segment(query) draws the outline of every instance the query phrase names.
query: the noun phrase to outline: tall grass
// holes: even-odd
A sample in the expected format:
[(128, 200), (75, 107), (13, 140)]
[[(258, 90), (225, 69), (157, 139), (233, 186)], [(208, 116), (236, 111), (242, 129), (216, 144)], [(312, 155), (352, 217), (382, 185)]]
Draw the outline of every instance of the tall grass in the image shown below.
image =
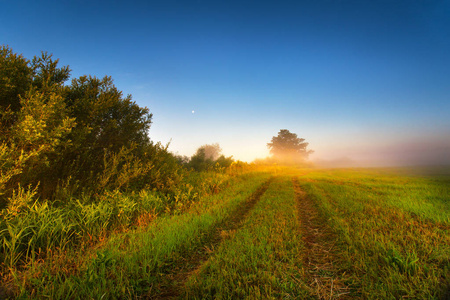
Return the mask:
[(67, 199), (57, 199), (57, 201), (39, 200), (36, 195), (38, 189), (19, 187), (8, 200), (8, 204), (0, 213), (0, 268), (1, 274), (7, 278), (19, 277), (21, 273), (35, 263), (44, 259), (50, 254), (69, 252), (75, 247), (82, 249), (94, 245), (113, 232), (128, 230), (141, 226), (145, 226), (158, 215), (183, 213), (203, 197), (214, 194), (225, 188), (232, 177), (226, 174), (212, 172), (206, 173), (193, 173), (182, 182), (172, 189), (173, 193), (165, 194), (158, 191), (142, 190), (138, 192), (129, 192), (125, 193), (118, 190), (105, 191), (100, 195), (75, 198), (69, 191), (61, 189), (58, 195), (65, 195)]
[(28, 260), (33, 259), (38, 252), (42, 256), (46, 251), (58, 248), (62, 251), (67, 247), (88, 238), (98, 237), (108, 230), (122, 226), (128, 226), (137, 215), (154, 208), (150, 203), (158, 202), (158, 197), (146, 195), (124, 195), (118, 192), (103, 195), (103, 201), (88, 203), (83, 203), (78, 200), (64, 207), (54, 207), (47, 201), (38, 201), (32, 197), (34, 192), (21, 189), (14, 195), (6, 209), (2, 210), (2, 219), (0, 223), (0, 236), (3, 242), (3, 262), (10, 268), (26, 264)]
[[(38, 199), (35, 187), (18, 187), (8, 199), (8, 205), (1, 211), (0, 228), (0, 266), (1, 270), (0, 297), (5, 294), (12, 297), (65, 299), (82, 298), (136, 298), (162, 295), (179, 267), (200, 251), (211, 251), (210, 259), (191, 276), (186, 285), (186, 298), (303, 298), (314, 297), (305, 282), (302, 261), (304, 254), (290, 176), (298, 176), (301, 187), (316, 204), (322, 220), (326, 220), (336, 235), (337, 269), (345, 271), (345, 284), (353, 289), (350, 298), (379, 299), (396, 299), (404, 297), (423, 299), (439, 299), (450, 285), (450, 176), (443, 174), (437, 176), (399, 173), (392, 170), (310, 170), (270, 166), (270, 172), (263, 172), (259, 165), (250, 173), (245, 165), (234, 164), (228, 171), (191, 173), (165, 191), (154, 189), (130, 190), (108, 189), (94, 196), (88, 193), (77, 196), (63, 186), (57, 193), (60, 198), (53, 202)], [(253, 192), (273, 174), (279, 175), (237, 229), (222, 232), (223, 242), (210, 249), (203, 249), (220, 228), (224, 228)]]
[(155, 219), (152, 225), (147, 228), (114, 235), (99, 249), (94, 251), (91, 256), (82, 255), (77, 261), (79, 266), (68, 276), (62, 267), (51, 275), (48, 271), (53, 266), (47, 265), (42, 265), (40, 271), (35, 271), (35, 276), (40, 273), (47, 272), (46, 276), (27, 280), (22, 290), (22, 297), (33, 297), (37, 295), (47, 295), (51, 298), (99, 298), (103, 297), (112, 298), (130, 298), (145, 295), (149, 296), (153, 292), (153, 288), (162, 274), (201, 246), (218, 225), (227, 220), (238, 205), (244, 201), (262, 182), (268, 178), (268, 174), (261, 174), (235, 179), (233, 187), (221, 193), (202, 198), (194, 205), (182, 214), (166, 215)]

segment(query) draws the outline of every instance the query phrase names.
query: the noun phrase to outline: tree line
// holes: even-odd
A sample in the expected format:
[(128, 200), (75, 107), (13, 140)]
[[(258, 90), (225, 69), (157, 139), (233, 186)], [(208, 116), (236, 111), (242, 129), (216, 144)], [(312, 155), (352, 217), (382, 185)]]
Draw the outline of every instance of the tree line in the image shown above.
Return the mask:
[[(115, 86), (111, 77), (98, 78), (94, 76), (86, 75), (71, 79), (70, 66), (60, 66), (59, 61), (45, 51), (30, 60), (14, 52), (9, 46), (0, 46), (0, 208), (4, 207), (10, 197), (20, 189), (32, 189), (40, 198), (57, 200), (57, 194), (63, 191), (72, 195), (96, 195), (109, 189), (130, 190), (150, 189), (170, 194), (173, 189), (189, 171), (220, 170), (228, 167), (234, 162), (233, 158), (222, 155), (218, 144), (200, 146), (191, 158), (175, 155), (168, 151), (168, 146), (151, 140), (148, 134), (153, 116), (147, 107), (141, 107), (133, 101), (131, 95), (125, 95)], [(307, 150), (308, 143), (283, 128), (268, 145), (273, 157), (265, 162), (302, 163), (312, 151)]]
[(203, 147), (189, 160), (178, 157), (168, 151), (168, 146), (151, 140), (148, 134), (152, 121), (152, 114), (147, 107), (141, 107), (133, 101), (131, 95), (125, 95), (115, 86), (111, 77), (107, 76), (100, 78), (88, 75), (70, 79), (70, 66), (60, 66), (59, 60), (44, 52), (30, 60), (14, 52), (9, 46), (1, 46), (0, 51), (0, 207), (6, 205), (6, 199), (11, 196), (18, 187), (26, 187), (35, 189), (41, 198), (52, 199), (61, 188), (69, 189), (73, 193), (95, 194), (100, 193), (106, 189), (157, 189), (163, 192), (170, 192), (170, 187), (180, 181), (185, 167), (201, 170), (212, 167), (216, 164), (226, 166), (233, 162), (231, 158), (208, 156)]

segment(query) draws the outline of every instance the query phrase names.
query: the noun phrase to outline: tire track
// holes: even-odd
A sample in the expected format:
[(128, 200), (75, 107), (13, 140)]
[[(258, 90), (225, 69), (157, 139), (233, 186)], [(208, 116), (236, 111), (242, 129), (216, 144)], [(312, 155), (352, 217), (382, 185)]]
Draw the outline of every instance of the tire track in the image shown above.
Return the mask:
[(181, 296), (185, 282), (192, 274), (196, 273), (212, 254), (221, 242), (242, 226), (243, 222), (248, 214), (260, 199), (263, 194), (265, 193), (273, 179), (272, 177), (260, 186), (245, 202), (241, 204), (230, 214), (230, 218), (218, 225), (213, 231), (208, 239), (204, 244), (203, 248), (199, 249), (189, 257), (185, 257), (174, 269), (172, 269), (170, 274), (162, 274), (161, 283), (141, 298), (148, 299), (175, 299)]
[(298, 215), (302, 237), (305, 247), (305, 251), (302, 255), (304, 264), (306, 268), (307, 280), (311, 289), (312, 294), (319, 299), (350, 299), (350, 290), (343, 282), (343, 276), (346, 274), (339, 274), (335, 264), (337, 257), (334, 252), (336, 240), (335, 236), (329, 227), (320, 216), (314, 203), (300, 187), (298, 182), (298, 178), (293, 178), (293, 184), (298, 207)]

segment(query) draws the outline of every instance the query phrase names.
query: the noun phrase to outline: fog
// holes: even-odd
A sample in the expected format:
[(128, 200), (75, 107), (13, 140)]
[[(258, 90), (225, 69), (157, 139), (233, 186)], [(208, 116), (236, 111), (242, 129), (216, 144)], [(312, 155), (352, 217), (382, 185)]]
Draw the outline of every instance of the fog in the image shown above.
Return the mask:
[(325, 155), (318, 155), (311, 157), (311, 161), (318, 167), (384, 167), (407, 166), (450, 166), (450, 139), (444, 139), (431, 141), (425, 139), (408, 142), (402, 142), (370, 148), (364, 147), (358, 147), (347, 149), (336, 149), (334, 154), (331, 148)]

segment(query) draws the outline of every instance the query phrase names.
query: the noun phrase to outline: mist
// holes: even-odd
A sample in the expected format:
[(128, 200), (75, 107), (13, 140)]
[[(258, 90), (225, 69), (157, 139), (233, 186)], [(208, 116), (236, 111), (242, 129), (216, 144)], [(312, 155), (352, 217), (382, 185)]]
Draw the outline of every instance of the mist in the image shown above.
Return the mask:
[[(337, 149), (334, 154), (312, 156), (311, 160), (318, 167), (334, 168), (345, 167), (390, 167), (413, 166), (450, 166), (450, 139), (446, 138), (441, 139), (432, 141), (424, 139), (407, 142), (400, 142), (387, 145), (370, 148), (364, 147), (358, 147), (347, 149)], [(332, 152), (329, 148), (328, 153)]]

